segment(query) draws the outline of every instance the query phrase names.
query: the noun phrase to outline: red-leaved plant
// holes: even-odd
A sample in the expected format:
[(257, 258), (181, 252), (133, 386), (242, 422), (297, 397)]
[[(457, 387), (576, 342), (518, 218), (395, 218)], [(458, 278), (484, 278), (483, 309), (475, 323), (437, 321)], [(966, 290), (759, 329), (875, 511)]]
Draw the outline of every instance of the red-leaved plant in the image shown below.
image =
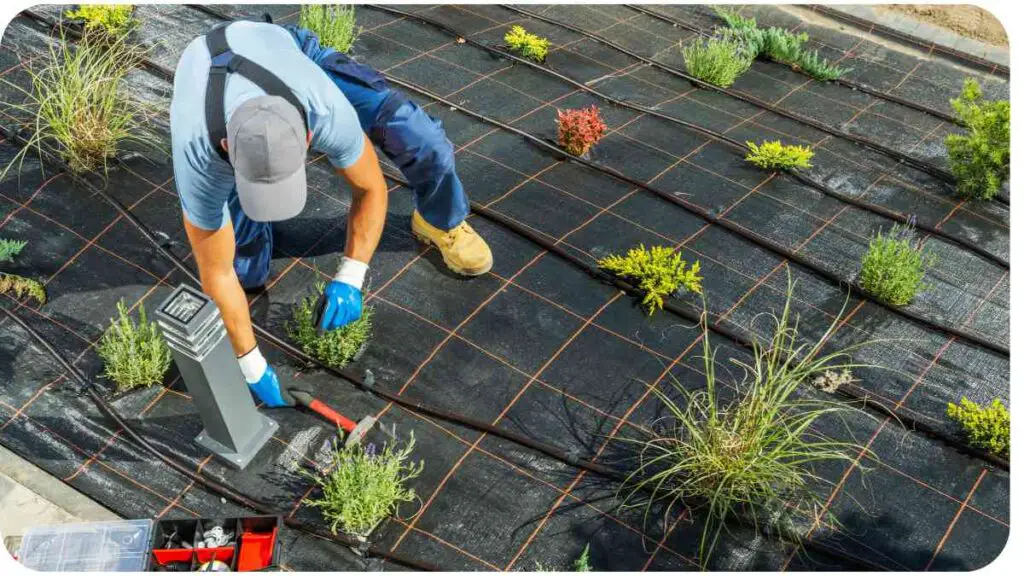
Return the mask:
[(576, 156), (581, 156), (587, 153), (591, 147), (603, 137), (607, 128), (596, 105), (587, 108), (564, 110), (558, 110), (558, 143), (568, 152)]

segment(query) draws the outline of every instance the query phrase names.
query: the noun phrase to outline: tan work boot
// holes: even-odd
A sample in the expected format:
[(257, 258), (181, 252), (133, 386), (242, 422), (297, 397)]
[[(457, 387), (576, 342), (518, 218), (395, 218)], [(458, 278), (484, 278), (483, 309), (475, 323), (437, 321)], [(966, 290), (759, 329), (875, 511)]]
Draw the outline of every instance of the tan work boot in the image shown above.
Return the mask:
[(414, 211), (412, 218), (412, 230), (415, 236), (422, 242), (435, 245), (440, 251), (444, 261), (450, 270), (458, 274), (468, 276), (478, 276), (490, 271), (493, 263), (492, 255), (488, 245), (473, 229), (469, 224), (464, 221), (454, 228), (447, 231), (436, 228), (424, 220), (418, 211)]

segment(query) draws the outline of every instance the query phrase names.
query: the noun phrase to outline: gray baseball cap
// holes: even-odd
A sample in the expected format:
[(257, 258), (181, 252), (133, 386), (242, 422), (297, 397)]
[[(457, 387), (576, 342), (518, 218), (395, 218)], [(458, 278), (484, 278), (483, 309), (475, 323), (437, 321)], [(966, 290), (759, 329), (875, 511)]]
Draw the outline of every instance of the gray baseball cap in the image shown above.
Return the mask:
[(232, 114), (227, 126), (228, 154), (235, 172), (236, 185), (241, 207), (248, 217), (256, 221), (277, 221), (291, 218), (301, 213), (307, 197), (305, 164), (307, 152), (307, 133), (303, 119), (298, 110), (282, 97), (265, 95), (250, 99), (237, 108)]

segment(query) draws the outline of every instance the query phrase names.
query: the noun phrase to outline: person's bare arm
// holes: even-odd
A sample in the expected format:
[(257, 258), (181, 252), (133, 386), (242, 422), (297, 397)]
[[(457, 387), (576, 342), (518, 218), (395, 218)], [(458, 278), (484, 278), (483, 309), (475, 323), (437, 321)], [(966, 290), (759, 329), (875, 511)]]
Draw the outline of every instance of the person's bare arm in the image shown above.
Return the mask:
[(353, 200), (349, 215), (345, 256), (368, 264), (377, 247), (385, 224), (387, 209), (387, 187), (373, 145), (364, 134), (364, 146), (362, 155), (354, 164), (344, 169), (339, 169), (338, 173), (344, 176), (353, 188)]
[(187, 217), (183, 217), (185, 229), (198, 265), (203, 291), (213, 299), (219, 310), (236, 356), (240, 356), (252, 350), (256, 345), (247, 299), (234, 270), (233, 263), (235, 248), (234, 230), (231, 222), (216, 231), (205, 230), (192, 225)]

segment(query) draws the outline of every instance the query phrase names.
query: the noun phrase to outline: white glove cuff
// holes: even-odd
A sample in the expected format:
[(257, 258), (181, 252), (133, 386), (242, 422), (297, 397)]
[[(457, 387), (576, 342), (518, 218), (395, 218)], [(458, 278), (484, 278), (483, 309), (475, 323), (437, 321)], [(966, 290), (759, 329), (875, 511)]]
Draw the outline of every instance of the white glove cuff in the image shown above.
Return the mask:
[(350, 285), (362, 291), (363, 285), (368, 268), (368, 264), (362, 262), (348, 257), (343, 257), (338, 270), (334, 278), (334, 280)]
[(239, 366), (245, 379), (248, 384), (254, 384), (262, 378), (267, 368), (267, 362), (257, 346), (255, 348), (238, 359)]

